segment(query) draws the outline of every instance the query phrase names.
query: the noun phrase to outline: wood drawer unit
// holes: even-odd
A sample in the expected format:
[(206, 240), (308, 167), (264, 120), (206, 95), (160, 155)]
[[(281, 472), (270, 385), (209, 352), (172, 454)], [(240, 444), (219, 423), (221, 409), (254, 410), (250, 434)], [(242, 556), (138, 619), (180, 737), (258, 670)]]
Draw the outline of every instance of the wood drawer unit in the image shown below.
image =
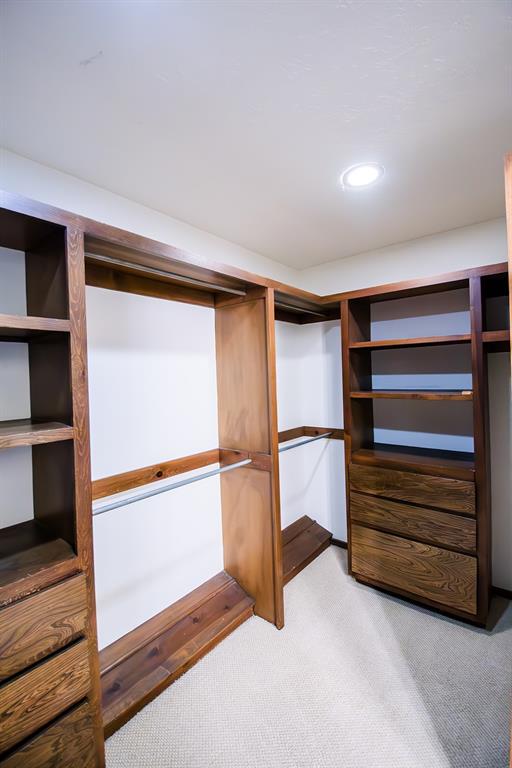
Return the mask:
[(373, 466), (364, 466), (351, 463), (349, 469), (350, 487), (352, 491), (361, 492), (431, 507), (435, 507), (475, 516), (475, 482), (389, 469)]
[(0, 610), (0, 682), (20, 672), (45, 657), (69, 644), (85, 632), (86, 612), (86, 576), (81, 574), (57, 585)]
[(432, 601), (442, 607), (450, 608), (474, 615), (477, 611), (477, 562), (476, 558), (363, 527), (352, 523), (351, 545), (352, 555), (352, 569), (355, 576), (359, 576), (385, 588), (395, 588), (414, 596)]
[(475, 519), (417, 506), (374, 496), (351, 492), (350, 497), (350, 515), (353, 522), (381, 529), (385, 531), (439, 546), (458, 549), (471, 553), (476, 552), (476, 523)]
[(92, 768), (97, 765), (96, 761), (93, 720), (89, 704), (84, 702), (27, 741), (18, 749), (12, 752), (4, 759), (0, 759), (0, 768)]
[(90, 687), (90, 676), (87, 641), (82, 640), (42, 662), (29, 671), (0, 686), (0, 753), (13, 747), (40, 729), (68, 708), (87, 695)]

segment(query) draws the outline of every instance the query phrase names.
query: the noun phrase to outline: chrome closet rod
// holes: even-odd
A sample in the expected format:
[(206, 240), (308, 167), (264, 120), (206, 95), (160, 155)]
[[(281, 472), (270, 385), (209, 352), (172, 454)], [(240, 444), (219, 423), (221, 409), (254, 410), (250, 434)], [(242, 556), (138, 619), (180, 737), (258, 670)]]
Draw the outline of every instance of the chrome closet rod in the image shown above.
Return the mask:
[(100, 255), (87, 251), (85, 256), (92, 260), (114, 265), (127, 267), (134, 270), (147, 274), (151, 274), (165, 277), (177, 280), (181, 282), (206, 288), (213, 290), (217, 290), (236, 295), (244, 296), (247, 292), (245, 290), (232, 288), (194, 278), (181, 275), (178, 273), (162, 270), (157, 268), (144, 266), (124, 260), (112, 257)]
[(188, 478), (165, 485), (160, 486), (151, 490), (137, 492), (129, 496), (115, 501), (99, 502), (94, 502), (92, 514), (95, 516), (129, 504), (161, 494), (179, 487), (182, 487), (187, 485), (252, 463), (252, 459), (246, 459), (193, 477)]
[(292, 449), (320, 439), (327, 438), (333, 434), (332, 432), (328, 432), (323, 434), (305, 439), (300, 442), (288, 445), (284, 445), (278, 449), (279, 453), (290, 450)]

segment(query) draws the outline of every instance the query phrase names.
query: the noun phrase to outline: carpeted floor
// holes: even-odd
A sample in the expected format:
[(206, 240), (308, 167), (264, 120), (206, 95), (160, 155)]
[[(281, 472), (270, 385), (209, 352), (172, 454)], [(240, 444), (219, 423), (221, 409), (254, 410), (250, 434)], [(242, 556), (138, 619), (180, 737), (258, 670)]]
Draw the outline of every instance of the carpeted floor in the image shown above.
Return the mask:
[(286, 587), (286, 626), (280, 633), (260, 618), (251, 618), (107, 742), (107, 768), (506, 768), (508, 761), (509, 702), (512, 696), (512, 606), (501, 599), (493, 608), (501, 616), (492, 632), (471, 628), (357, 584), (346, 575), (346, 552), (332, 546)]

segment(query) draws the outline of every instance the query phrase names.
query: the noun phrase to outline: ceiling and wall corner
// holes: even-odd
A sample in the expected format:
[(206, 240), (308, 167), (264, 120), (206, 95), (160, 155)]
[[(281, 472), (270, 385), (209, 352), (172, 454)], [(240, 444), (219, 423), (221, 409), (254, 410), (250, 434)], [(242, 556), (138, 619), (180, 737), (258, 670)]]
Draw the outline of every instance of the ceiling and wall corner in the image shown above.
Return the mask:
[[(512, 5), (509, 0), (459, 0), (447, 3), (401, 0), (382, 2), (213, 2), (208, 3), (75, 0), (4, 0), (1, 5), (2, 53), (2, 144), (14, 152), (173, 218), (162, 229), (192, 242), (198, 228), (239, 246), (221, 245), (229, 258), (249, 259), (255, 253), (293, 269), (304, 269), (398, 243), (502, 217), (503, 213), (502, 159), (510, 148), (512, 117), (511, 79)], [(369, 190), (342, 191), (338, 174), (356, 162), (373, 160), (385, 165), (385, 177)]]

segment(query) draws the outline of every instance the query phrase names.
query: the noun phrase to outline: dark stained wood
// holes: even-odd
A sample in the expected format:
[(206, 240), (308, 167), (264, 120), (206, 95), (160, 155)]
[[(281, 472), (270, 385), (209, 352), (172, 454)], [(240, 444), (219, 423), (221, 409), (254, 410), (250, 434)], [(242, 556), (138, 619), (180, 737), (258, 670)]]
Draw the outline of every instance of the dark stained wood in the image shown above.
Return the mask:
[(303, 517), (283, 530), (282, 535), (283, 557), (283, 581), (285, 585), (315, 559), (330, 545), (332, 534), (307, 516)]
[(351, 457), (352, 463), (365, 465), (386, 467), (391, 469), (404, 470), (424, 474), (450, 477), (463, 480), (474, 481), (475, 474), (474, 459), (474, 454), (449, 451), (398, 446), (378, 443), (352, 452)]
[(69, 333), (69, 321), (64, 319), (59, 319), (31, 316), (23, 316), (4, 314), (0, 314), (0, 341), (28, 341), (43, 335), (58, 333)]
[(43, 658), (67, 645), (84, 633), (86, 617), (86, 578), (81, 574), (0, 610), (0, 682), (14, 675)]
[(429, 337), (413, 338), (357, 341), (351, 342), (350, 349), (389, 349), (404, 348), (414, 346), (434, 346), (467, 343), (471, 341), (471, 334), (465, 334), (463, 335), (439, 336)]
[(377, 467), (368, 467), (355, 464), (351, 464), (349, 469), (350, 490), (421, 505), (439, 508), (468, 515), (475, 515), (475, 484), (471, 482), (444, 477), (440, 477)]
[[(0, 208), (0, 246), (24, 252), (37, 248), (43, 241), (47, 240), (58, 232), (63, 230), (54, 224), (42, 220), (45, 216), (33, 218), (6, 208)], [(21, 209), (25, 208), (22, 204)]]
[(34, 733), (87, 694), (90, 682), (87, 641), (82, 639), (69, 648), (60, 652), (47, 661), (41, 663), (29, 671), (0, 686), (0, 752), (10, 749)]
[(56, 422), (48, 422), (38, 423), (34, 422), (30, 419), (20, 419), (0, 422), (0, 449), (49, 443), (64, 440), (69, 440), (73, 439), (74, 433), (73, 427), (68, 425)]
[(72, 441), (54, 443), (47, 445), (37, 445), (32, 447), (33, 481), (34, 515), (38, 522), (42, 523), (47, 530), (51, 531), (54, 537), (64, 539), (77, 552), (74, 512), (75, 508), (74, 485), (74, 445)]
[(476, 558), (420, 543), (357, 525), (352, 525), (352, 567), (355, 574), (383, 583), (389, 588), (395, 587), (446, 606), (472, 614), (477, 614), (476, 590), (477, 578), (477, 562)]
[(350, 513), (352, 521), (360, 524), (421, 542), (434, 544), (446, 548), (460, 550), (470, 553), (476, 553), (476, 520), (430, 509), (359, 493), (352, 493), (350, 500)]
[(94, 500), (125, 491), (183, 473), (219, 462), (219, 450), (218, 448), (179, 458), (142, 468), (99, 479), (92, 482), (92, 496)]
[(498, 331), (484, 331), (482, 334), (482, 341), (485, 346), (485, 351), (498, 352), (510, 352), (510, 330), (500, 330)]
[(94, 768), (96, 764), (95, 759), (93, 721), (88, 703), (86, 702), (74, 708), (68, 713), (57, 720), (4, 759), (0, 759), (0, 768)]
[(32, 315), (53, 318), (68, 318), (68, 300), (65, 252), (65, 232), (60, 229), (36, 246), (27, 251), (25, 256), (26, 280), (27, 314)]
[(86, 338), (84, 240), (83, 232), (70, 226), (66, 233), (67, 285), (69, 300), (71, 376), (73, 419), (75, 431), (74, 448), (74, 500), (76, 545), (81, 567), (87, 578), (87, 611), (86, 630), (89, 671), (88, 699), (94, 726), (95, 740), (96, 768), (102, 768), (105, 764), (101, 707), (101, 694), (97, 637), (92, 528), (92, 514), (88, 395), (87, 386), (87, 345)]
[(105, 735), (109, 736), (202, 657), (227, 635), (252, 615), (254, 601), (248, 597), (236, 582), (225, 573), (221, 573), (119, 641), (102, 653), (102, 665), (105, 670), (102, 675), (103, 705)]
[(205, 290), (200, 290), (179, 284), (175, 281), (160, 279), (156, 279), (118, 268), (114, 269), (87, 261), (86, 266), (85, 280), (87, 285), (112, 290), (131, 293), (161, 299), (187, 303), (196, 305), (214, 307), (214, 294)]
[(363, 390), (359, 391), (353, 391), (349, 394), (351, 398), (380, 399), (403, 399), (426, 400), (446, 400), (465, 401), (473, 399), (473, 392), (456, 390), (451, 391), (433, 390), (370, 390), (366, 391)]
[(475, 463), (475, 477), (478, 490), (476, 498), (476, 513), (478, 525), (478, 615), (483, 621), (487, 616), (490, 600), (490, 593), (492, 582), (491, 559), (491, 515), (489, 425), (487, 377), (487, 358), (484, 354), (482, 341), (483, 319), (483, 308), (481, 284), (480, 278), (471, 277), (469, 289), (472, 338), (471, 350), (472, 362), (472, 375), (474, 395), (473, 406), (473, 420)]
[(347, 542), (333, 537), (330, 543), (335, 546), (346, 550), (348, 547)]
[(56, 539), (50, 531), (33, 520), (0, 529), (0, 606), (9, 604), (14, 600), (28, 595), (78, 571), (78, 561), (70, 545), (62, 539)]

